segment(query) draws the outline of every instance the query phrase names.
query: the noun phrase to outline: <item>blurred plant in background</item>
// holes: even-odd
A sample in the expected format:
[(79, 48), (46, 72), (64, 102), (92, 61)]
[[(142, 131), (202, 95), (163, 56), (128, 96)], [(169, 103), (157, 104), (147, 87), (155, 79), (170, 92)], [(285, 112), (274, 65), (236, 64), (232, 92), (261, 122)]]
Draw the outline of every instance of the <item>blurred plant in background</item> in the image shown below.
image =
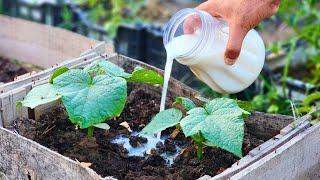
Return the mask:
[(60, 27), (68, 30), (72, 30), (73, 26), (73, 15), (72, 13), (67, 6), (64, 6), (63, 9), (62, 13), (62, 17), (63, 21), (62, 22), (59, 26)]
[(289, 45), (286, 57), (286, 64), (284, 68), (283, 75), (284, 80), (288, 77), (289, 73), (289, 69), (291, 60), (294, 53), (298, 48), (301, 48), (299, 52), (300, 52), (299, 57), (301, 57), (302, 62), (306, 63), (303, 68), (309, 72), (311, 72), (311, 76), (308, 72), (306, 77), (296, 77), (305, 80), (313, 84), (317, 84), (320, 83), (320, 17), (320, 2), (317, 0), (282, 0), (280, 8), (277, 16), (285, 23), (295, 32), (294, 37), (290, 37), (281, 41), (275, 43), (271, 46), (271, 50), (276, 53), (283, 49), (283, 45)]
[[(320, 83), (320, 3), (318, 0), (282, 0), (278, 14), (271, 19), (283, 22), (294, 31), (294, 35), (273, 43), (267, 46), (272, 52), (277, 54), (281, 51), (285, 51), (285, 55), (284, 58), (285, 64), (282, 70), (282, 94), (276, 89), (276, 85), (273, 81), (268, 81), (264, 78), (260, 78), (263, 84), (262, 91), (252, 99), (252, 103), (255, 110), (267, 112), (292, 115), (292, 104), (296, 104), (298, 108), (297, 112), (300, 114), (305, 114), (313, 110), (318, 106), (316, 102), (320, 100), (318, 92), (308, 95), (303, 102), (293, 102), (288, 98), (287, 93), (288, 88), (286, 83), (289, 76), (302, 80), (315, 85)], [(292, 60), (295, 54), (299, 49), (299, 56), (302, 65), (291, 68)], [(298, 74), (297, 71), (303, 72)]]
[(93, 21), (103, 25), (106, 29), (111, 37), (115, 36), (117, 28), (122, 24), (126, 24), (126, 25), (141, 21), (144, 19), (137, 14), (143, 6), (146, 0), (78, 0), (79, 4), (83, 7), (87, 9), (89, 13), (89, 16)]

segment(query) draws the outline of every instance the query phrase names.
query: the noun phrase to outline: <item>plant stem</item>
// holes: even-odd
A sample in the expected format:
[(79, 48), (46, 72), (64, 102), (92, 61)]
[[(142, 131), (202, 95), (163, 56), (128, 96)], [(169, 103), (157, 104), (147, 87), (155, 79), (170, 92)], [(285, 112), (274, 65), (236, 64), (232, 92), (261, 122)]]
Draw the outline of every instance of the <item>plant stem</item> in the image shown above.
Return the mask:
[(94, 131), (94, 127), (92, 126), (91, 125), (88, 129), (87, 133), (87, 137), (90, 138), (94, 137), (93, 136)]
[(197, 145), (197, 158), (200, 160), (204, 159), (203, 158), (203, 143), (196, 143)]

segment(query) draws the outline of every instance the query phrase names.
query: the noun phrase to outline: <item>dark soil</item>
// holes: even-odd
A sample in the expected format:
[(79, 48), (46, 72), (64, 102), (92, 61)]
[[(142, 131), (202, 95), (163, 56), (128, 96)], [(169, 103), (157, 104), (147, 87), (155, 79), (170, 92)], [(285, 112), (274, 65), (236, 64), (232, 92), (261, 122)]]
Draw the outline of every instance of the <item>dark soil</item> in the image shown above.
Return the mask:
[(2, 82), (6, 83), (12, 81), (13, 81), (16, 76), (22, 75), (28, 72), (25, 68), (18, 64), (11, 61), (7, 59), (1, 58), (0, 56), (0, 83)]
[[(21, 134), (72, 159), (76, 159), (81, 162), (89, 162), (93, 164), (90, 167), (102, 176), (113, 176), (119, 179), (196, 179), (204, 175), (208, 175), (213, 176), (220, 173), (240, 159), (230, 153), (218, 148), (205, 148), (204, 158), (201, 161), (196, 158), (196, 151), (191, 139), (187, 139), (180, 133), (173, 139), (169, 139), (162, 143), (157, 144), (158, 152), (168, 151), (173, 152), (177, 151), (175, 144), (182, 148), (179, 156), (175, 159), (172, 167), (168, 166), (163, 158), (155, 153), (151, 153), (145, 157), (128, 157), (128, 151), (121, 145), (111, 143), (112, 139), (123, 134), (130, 136), (128, 130), (119, 124), (124, 121), (128, 122), (132, 130), (136, 131), (140, 131), (159, 110), (160, 95), (153, 95), (141, 89), (137, 89), (133, 91), (130, 91), (127, 103), (126, 108), (120, 117), (109, 121), (108, 123), (112, 128), (108, 131), (95, 129), (94, 140), (90, 140), (86, 139), (86, 130), (77, 130), (74, 125), (70, 123), (63, 108), (59, 107), (41, 117), (40, 121), (28, 120), (18, 120), (14, 125), (15, 130)], [(243, 149), (245, 155), (251, 150), (264, 142), (246, 132)], [(141, 138), (131, 137), (130, 140), (133, 146), (138, 146), (147, 140)], [(162, 134), (169, 136), (174, 129), (169, 129)]]

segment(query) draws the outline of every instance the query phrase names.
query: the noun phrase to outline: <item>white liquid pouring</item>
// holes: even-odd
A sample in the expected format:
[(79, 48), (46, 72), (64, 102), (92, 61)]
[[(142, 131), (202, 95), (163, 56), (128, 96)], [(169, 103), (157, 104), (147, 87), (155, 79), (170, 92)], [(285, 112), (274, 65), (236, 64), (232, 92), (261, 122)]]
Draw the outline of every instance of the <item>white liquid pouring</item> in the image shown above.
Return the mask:
[[(160, 107), (160, 112), (164, 110), (165, 110), (165, 105), (167, 94), (169, 83), (170, 78), (173, 64), (174, 58), (167, 56), (166, 64), (165, 67), (164, 76), (164, 80), (162, 92)], [(160, 140), (161, 136), (161, 132), (160, 131), (157, 135), (157, 139)]]
[[(186, 52), (190, 51), (190, 50), (198, 40), (198, 35), (185, 35), (173, 39), (172, 41), (167, 44), (165, 48), (167, 53), (167, 57), (166, 62), (164, 74), (164, 80), (162, 92), (160, 107), (160, 112), (164, 110), (165, 110), (165, 105), (168, 89), (171, 73), (174, 59), (179, 56), (186, 53)], [(160, 131), (157, 135), (158, 140), (160, 140), (161, 136), (161, 132)]]

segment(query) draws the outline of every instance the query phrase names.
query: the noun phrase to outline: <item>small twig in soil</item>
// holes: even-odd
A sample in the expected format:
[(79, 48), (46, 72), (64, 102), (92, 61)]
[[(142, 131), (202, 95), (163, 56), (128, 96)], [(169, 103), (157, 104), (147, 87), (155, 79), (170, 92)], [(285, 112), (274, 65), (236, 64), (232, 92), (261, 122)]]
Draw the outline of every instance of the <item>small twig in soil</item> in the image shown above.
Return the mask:
[(46, 134), (52, 130), (52, 129), (56, 127), (56, 125), (53, 125), (52, 127), (48, 129), (48, 128), (40, 135), (42, 136)]
[(176, 137), (180, 132), (180, 130), (179, 129), (175, 129), (170, 135), (171, 140), (172, 139), (175, 139)]
[(132, 129), (131, 129), (129, 124), (125, 121), (121, 123), (120, 122), (120, 126), (122, 126), (126, 128), (129, 132), (133, 132)]

